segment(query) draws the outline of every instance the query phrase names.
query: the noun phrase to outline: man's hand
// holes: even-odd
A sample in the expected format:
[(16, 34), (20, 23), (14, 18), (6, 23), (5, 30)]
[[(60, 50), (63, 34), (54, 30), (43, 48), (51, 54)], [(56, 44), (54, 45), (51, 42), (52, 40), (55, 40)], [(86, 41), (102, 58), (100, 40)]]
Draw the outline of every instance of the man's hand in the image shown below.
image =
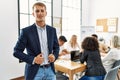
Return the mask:
[(38, 64), (42, 64), (44, 60), (42, 53), (38, 55), (34, 58), (34, 63)]
[(51, 53), (48, 57), (49, 62), (54, 62), (55, 60), (55, 56), (52, 54)]
[(62, 50), (62, 52), (66, 53), (64, 54), (69, 54), (70, 52), (66, 49)]
[(61, 51), (63, 52), (59, 53), (59, 56), (66, 55), (66, 52)]

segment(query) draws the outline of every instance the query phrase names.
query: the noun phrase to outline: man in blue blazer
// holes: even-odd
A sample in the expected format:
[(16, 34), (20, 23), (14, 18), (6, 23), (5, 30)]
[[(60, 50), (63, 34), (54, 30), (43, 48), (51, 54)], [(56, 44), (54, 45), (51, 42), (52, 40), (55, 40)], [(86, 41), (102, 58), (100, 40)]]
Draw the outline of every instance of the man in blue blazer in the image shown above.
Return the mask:
[[(17, 42), (14, 48), (14, 53), (13, 55), (19, 59), (25, 62), (26, 62), (25, 71), (25, 80), (56, 80), (54, 65), (55, 60), (58, 58), (59, 48), (58, 40), (57, 37), (56, 33), (56, 29), (50, 26), (45, 23), (45, 18), (47, 14), (46, 8), (45, 4), (38, 2), (34, 4), (32, 8), (33, 9), (33, 13), (32, 13), (35, 18), (35, 22), (34, 24), (22, 29), (21, 33)], [(24, 51), (26, 48), (27, 53), (24, 53)]]

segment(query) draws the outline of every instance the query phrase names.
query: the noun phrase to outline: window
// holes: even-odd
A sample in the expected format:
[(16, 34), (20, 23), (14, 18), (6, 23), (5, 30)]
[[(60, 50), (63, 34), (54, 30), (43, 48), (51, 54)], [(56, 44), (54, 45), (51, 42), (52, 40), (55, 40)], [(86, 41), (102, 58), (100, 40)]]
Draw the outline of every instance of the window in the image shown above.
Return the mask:
[(66, 0), (62, 1), (63, 6), (62, 4), (62, 33), (63, 35), (67, 35), (67, 38), (70, 39), (71, 37), (71, 35), (76, 34), (78, 37), (79, 40), (80, 36), (80, 0)]
[(52, 11), (51, 4), (52, 4), (51, 0), (18, 0), (18, 22), (19, 20), (18, 24), (19, 28), (19, 32), (20, 34), (20, 29), (21, 29), (29, 25), (32, 25), (34, 22), (34, 17), (32, 15), (32, 7), (35, 2), (40, 2), (38, 1), (45, 3), (47, 7), (47, 14), (46, 21), (48, 25), (49, 25), (53, 24), (50, 22), (52, 21), (51, 18), (52, 20), (51, 16), (52, 15), (51, 12)]

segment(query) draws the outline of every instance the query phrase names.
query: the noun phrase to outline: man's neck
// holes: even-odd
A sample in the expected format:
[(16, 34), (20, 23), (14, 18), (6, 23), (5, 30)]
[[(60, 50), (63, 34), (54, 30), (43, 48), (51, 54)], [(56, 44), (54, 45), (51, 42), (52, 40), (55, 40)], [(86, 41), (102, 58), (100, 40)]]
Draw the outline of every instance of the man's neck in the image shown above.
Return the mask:
[(35, 23), (37, 24), (37, 25), (41, 27), (44, 27), (45, 26), (45, 22), (41, 21)]

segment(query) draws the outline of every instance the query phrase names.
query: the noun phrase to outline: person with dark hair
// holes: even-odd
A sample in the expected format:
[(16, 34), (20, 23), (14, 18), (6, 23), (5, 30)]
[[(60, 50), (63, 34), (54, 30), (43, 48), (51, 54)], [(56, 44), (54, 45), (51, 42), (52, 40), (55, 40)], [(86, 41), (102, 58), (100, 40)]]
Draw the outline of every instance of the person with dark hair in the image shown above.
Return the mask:
[[(108, 53), (110, 49), (110, 47), (105, 44), (99, 42), (99, 48), (101, 55), (101, 57), (104, 53)], [(93, 37), (99, 41), (98, 38), (97, 34), (92, 34), (91, 36)]]
[(91, 36), (97, 39), (98, 39), (98, 36), (96, 34), (92, 34)]
[(99, 44), (97, 40), (95, 38), (91, 37), (86, 37), (83, 41), (81, 46), (83, 50), (80, 54), (80, 62), (82, 63), (86, 62), (86, 67), (87, 67), (85, 71), (85, 75), (78, 80), (104, 80), (104, 75), (105, 77), (106, 72), (102, 64), (101, 58), (99, 50)]
[(65, 57), (69, 52), (69, 50), (68, 52), (66, 48), (65, 50), (64, 43), (68, 41), (67, 40), (65, 36), (60, 36), (58, 40), (59, 45), (60, 49), (59, 53), (59, 57), (64, 58), (65, 58)]
[(67, 42), (67, 41), (66, 37), (61, 35), (59, 38), (60, 41)]
[[(65, 36), (61, 35), (61, 37), (60, 35), (58, 41), (60, 49), (59, 54), (59, 58), (66, 58), (66, 56), (69, 52), (64, 48), (64, 43), (68, 41), (67, 40)], [(63, 72), (59, 71), (56, 70), (56, 76), (57, 80), (68, 80), (68, 77), (65, 75), (63, 75)]]
[[(47, 25), (45, 21), (45, 17), (47, 16), (46, 5), (44, 3), (38, 2), (34, 4), (32, 8), (33, 9), (33, 13), (32, 14), (35, 18), (35, 22), (34, 24), (22, 29), (21, 33), (17, 42), (14, 48), (14, 52), (13, 55), (17, 58), (25, 62), (26, 62), (25, 71), (25, 80), (56, 80), (55, 70), (54, 65), (55, 60), (58, 58), (59, 54), (59, 46), (57, 37), (56, 30), (54, 27)], [(24, 53), (24, 51), (26, 48), (27, 53)]]

